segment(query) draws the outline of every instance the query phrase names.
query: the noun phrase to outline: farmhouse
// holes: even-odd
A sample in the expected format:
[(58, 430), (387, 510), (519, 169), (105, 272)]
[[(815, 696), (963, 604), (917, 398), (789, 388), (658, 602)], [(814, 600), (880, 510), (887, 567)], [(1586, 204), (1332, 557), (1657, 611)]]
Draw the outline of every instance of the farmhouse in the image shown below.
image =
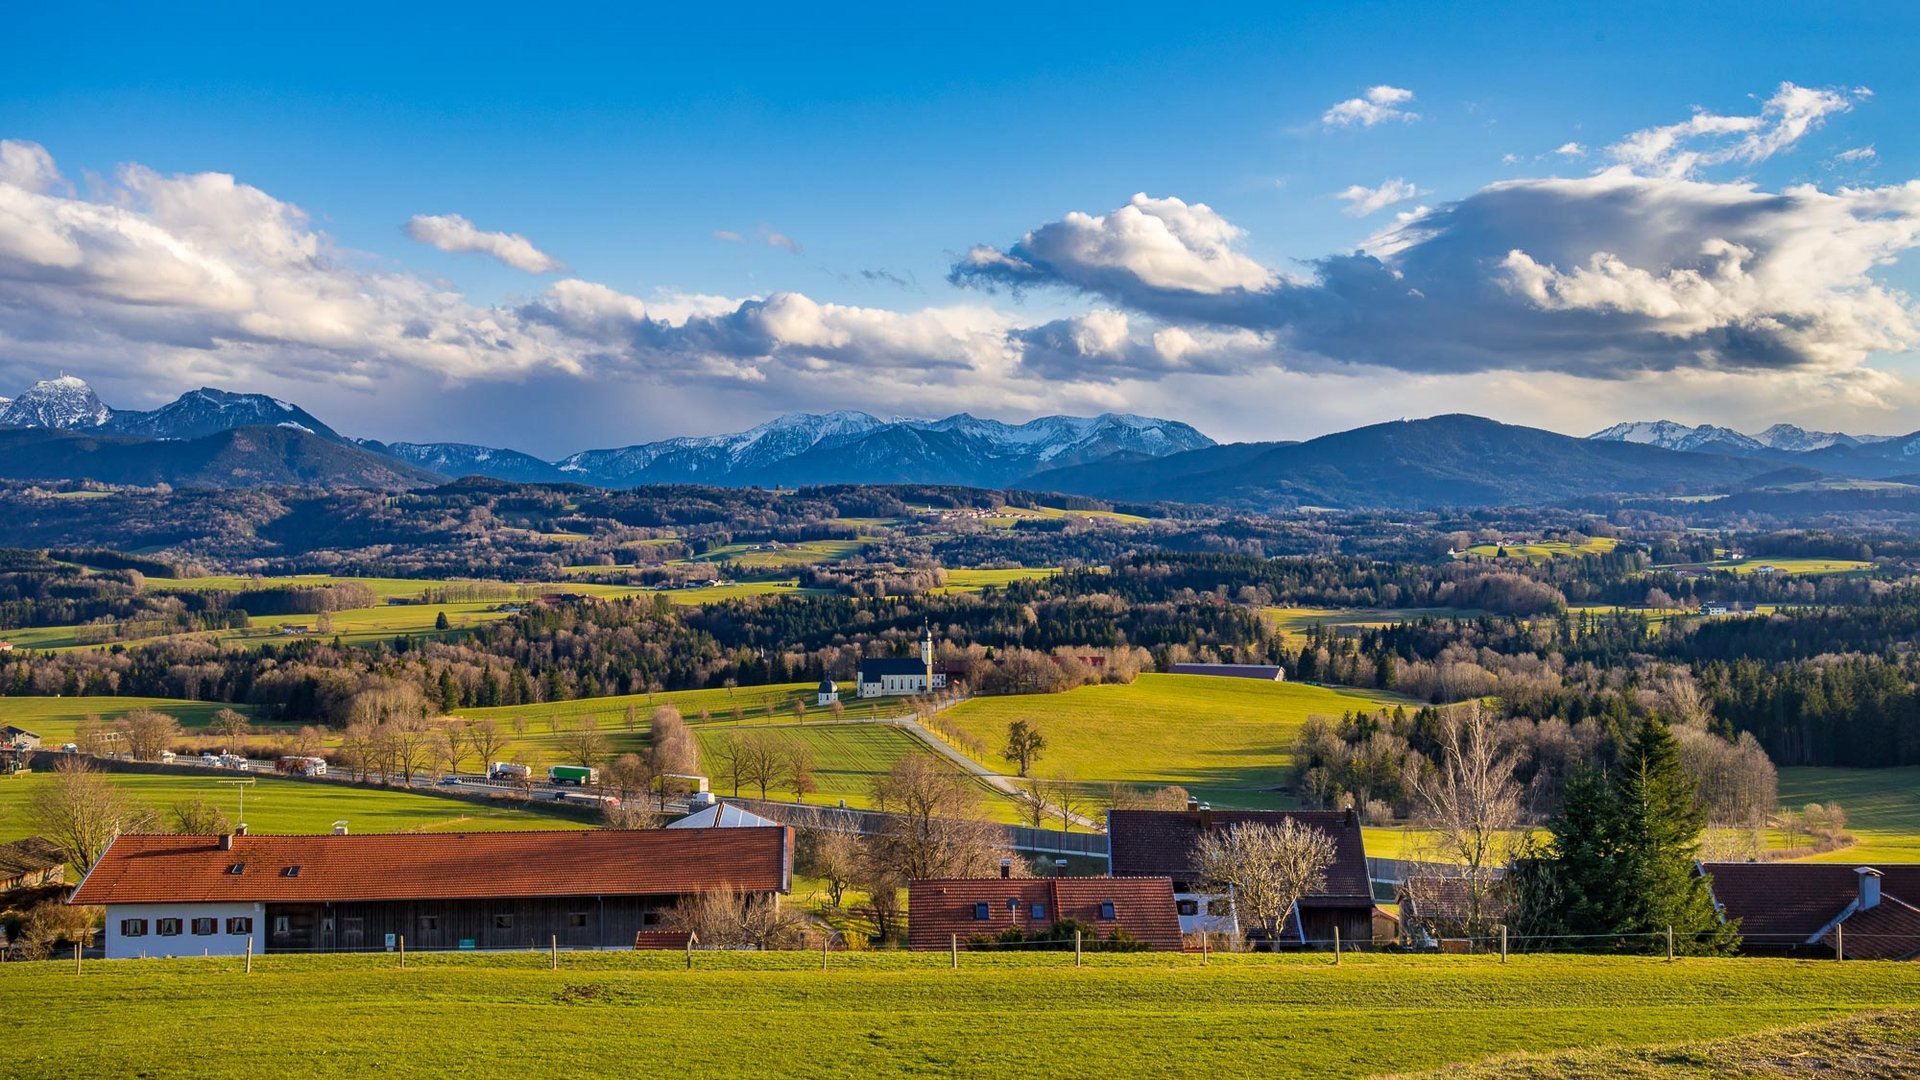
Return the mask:
[(65, 882), (67, 857), (60, 847), (44, 837), (35, 836), (0, 845), (0, 894), (26, 889), (36, 889)]
[(973, 937), (993, 937), (1015, 928), (1028, 935), (1043, 934), (1066, 920), (1092, 927), (1088, 933), (1105, 939), (1119, 932), (1161, 952), (1182, 949), (1181, 929), (1175, 912), (1172, 882), (1167, 878), (1066, 878), (1026, 879), (928, 879), (909, 882), (909, 948), (916, 950), (947, 949), (956, 940), (963, 945)]
[(856, 695), (860, 698), (922, 694), (946, 688), (947, 673), (936, 668), (933, 657), (933, 640), (929, 629), (922, 640), (919, 658), (870, 658), (861, 660), (856, 677)]
[(1504, 921), (1509, 907), (1508, 892), (1499, 881), (1490, 882), (1481, 892), (1479, 908), (1476, 912), (1470, 883), (1465, 877), (1430, 873), (1411, 876), (1398, 888), (1401, 927), (1410, 934), (1417, 933), (1436, 939), (1465, 937), (1484, 930), (1489, 925)]
[(554, 831), (441, 834), (263, 836), (241, 833), (218, 836), (124, 835), (114, 840), (81, 882), (70, 903), (105, 907), (105, 947), (108, 958), (160, 955), (238, 954), (246, 951), (285, 952), (380, 950), (400, 946), (426, 950), (546, 947), (552, 938), (571, 948), (632, 948), (640, 930), (665, 930), (666, 915), (685, 897), (720, 890), (776, 896), (791, 889), (792, 833), (780, 828)]
[(1708, 877), (1716, 906), (1726, 920), (1738, 919), (1743, 953), (1831, 958), (1842, 948), (1846, 959), (1915, 959), (1920, 953), (1920, 864), (1891, 864), (1875, 867), (1828, 863), (1706, 863), (1699, 870)]
[(13, 725), (0, 727), (0, 745), (23, 750), (33, 750), (41, 747), (41, 738), (38, 734)]
[(1111, 810), (1107, 814), (1111, 872), (1116, 876), (1172, 878), (1183, 933), (1232, 930), (1230, 901), (1205, 892), (1196, 867), (1196, 847), (1202, 835), (1244, 824), (1278, 825), (1287, 818), (1328, 833), (1335, 843), (1335, 861), (1325, 872), (1325, 887), (1318, 893), (1301, 897), (1281, 936), (1296, 943), (1330, 940), (1336, 928), (1343, 941), (1369, 941), (1372, 937), (1373, 900), (1360, 823), (1354, 811), (1215, 811), (1195, 803), (1187, 811)]
[(1175, 663), (1170, 666), (1169, 673), (1177, 675), (1193, 675), (1252, 679), (1264, 681), (1280, 682), (1285, 680), (1284, 669), (1276, 665), (1261, 665), (1202, 663)]

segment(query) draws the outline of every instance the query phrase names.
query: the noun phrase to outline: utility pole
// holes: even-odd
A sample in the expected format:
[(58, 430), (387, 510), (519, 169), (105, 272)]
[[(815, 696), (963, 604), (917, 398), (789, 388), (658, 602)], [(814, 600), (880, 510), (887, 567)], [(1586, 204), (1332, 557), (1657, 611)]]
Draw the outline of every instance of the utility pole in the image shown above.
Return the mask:
[(221, 780), (216, 782), (225, 785), (235, 786), (239, 795), (238, 810), (238, 817), (234, 823), (236, 827), (245, 824), (244, 805), (244, 796), (246, 788), (256, 782), (252, 779), (242, 779), (238, 780)]

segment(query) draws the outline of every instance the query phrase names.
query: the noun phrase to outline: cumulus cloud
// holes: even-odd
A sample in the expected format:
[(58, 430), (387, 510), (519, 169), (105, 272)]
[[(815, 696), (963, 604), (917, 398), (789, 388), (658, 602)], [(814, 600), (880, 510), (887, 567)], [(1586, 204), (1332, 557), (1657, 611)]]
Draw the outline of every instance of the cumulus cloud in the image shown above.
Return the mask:
[(1401, 108), (1414, 99), (1413, 91), (1382, 84), (1370, 88), (1361, 96), (1341, 101), (1325, 111), (1322, 116), (1322, 124), (1328, 127), (1372, 126), (1389, 121), (1410, 122), (1419, 118), (1420, 114)]
[(562, 262), (536, 248), (527, 238), (518, 234), (483, 231), (459, 214), (443, 215), (415, 215), (407, 224), (406, 231), (412, 239), (449, 253), (476, 253), (488, 255), (515, 269), (538, 274), (564, 269)]
[(1390, 206), (1416, 197), (1419, 193), (1413, 184), (1403, 179), (1388, 179), (1377, 187), (1370, 188), (1355, 183), (1334, 196), (1350, 204), (1341, 211), (1345, 215), (1353, 217), (1366, 217)]
[(1832, 115), (1850, 110), (1855, 101), (1871, 95), (1865, 88), (1813, 89), (1783, 81), (1757, 114), (1732, 116), (1699, 109), (1686, 121), (1639, 130), (1606, 149), (1611, 158), (1643, 173), (1674, 177), (1690, 176), (1704, 167), (1736, 162), (1754, 165), (1788, 149)]
[[(1920, 243), (1920, 183), (1826, 193), (1808, 186), (1771, 194), (1748, 184), (1721, 184), (1614, 169), (1585, 178), (1506, 181), (1391, 226), (1358, 252), (1316, 260), (1310, 279), (1286, 278), (1236, 251), (1240, 231), (1208, 209), (1208, 227), (1196, 238), (1168, 229), (1151, 244), (1120, 244), (1107, 216), (1078, 214), (1039, 228), (1006, 249), (976, 248), (954, 266), (950, 279), (962, 285), (1066, 288), (1168, 325), (1252, 332), (1265, 345), (1235, 353), (1250, 364), (1283, 362), (1300, 369), (1367, 364), (1412, 371), (1545, 370), (1607, 379), (1668, 370), (1797, 372), (1858, 385), (1877, 377), (1861, 367), (1870, 354), (1920, 345), (1912, 301), (1874, 279), (1874, 271)], [(1040, 342), (1057, 358), (1067, 341), (1089, 354), (1119, 355), (1120, 347), (1084, 348), (1091, 339), (1054, 326)], [(1129, 205), (1186, 204), (1137, 196)], [(1044, 242), (1064, 233), (1073, 243)], [(1225, 265), (1232, 273), (1201, 273)]]
[(1556, 148), (1554, 153), (1561, 156), (1572, 157), (1581, 157), (1586, 155), (1587, 148), (1576, 141), (1568, 141)]
[(52, 156), (40, 145), (27, 141), (0, 139), (0, 184), (6, 184), (31, 192), (50, 191), (63, 182)]

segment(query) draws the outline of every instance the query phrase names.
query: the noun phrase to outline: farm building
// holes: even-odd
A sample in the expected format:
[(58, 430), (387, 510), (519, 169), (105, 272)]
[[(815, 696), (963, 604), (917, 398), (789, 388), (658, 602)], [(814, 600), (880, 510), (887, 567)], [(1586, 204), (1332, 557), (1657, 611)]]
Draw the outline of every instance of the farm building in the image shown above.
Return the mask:
[(670, 829), (753, 828), (780, 827), (780, 823), (753, 813), (737, 805), (723, 801), (719, 801), (710, 806), (694, 812), (665, 826)]
[(6, 746), (24, 750), (33, 750), (41, 747), (41, 737), (37, 734), (14, 725), (0, 726), (0, 746)]
[(25, 889), (35, 889), (49, 885), (56, 885), (65, 881), (67, 859), (63, 849), (45, 837), (35, 836), (0, 845), (0, 894)]
[(1328, 833), (1335, 843), (1335, 860), (1326, 870), (1324, 890), (1301, 898), (1282, 931), (1282, 938), (1296, 944), (1331, 940), (1337, 927), (1342, 941), (1371, 941), (1374, 903), (1361, 828), (1355, 811), (1216, 811), (1194, 804), (1187, 811), (1111, 810), (1107, 813), (1111, 872), (1117, 877), (1171, 877), (1183, 932), (1231, 932), (1236, 926), (1230, 901), (1205, 891), (1196, 868), (1196, 847), (1202, 835), (1244, 824), (1278, 825), (1287, 818)]
[(1414, 876), (1403, 882), (1397, 892), (1401, 924), (1407, 933), (1436, 939), (1466, 937), (1504, 920), (1509, 907), (1508, 894), (1499, 881), (1491, 881), (1481, 892), (1479, 910), (1475, 913), (1471, 886), (1464, 877), (1423, 874)]
[(1016, 928), (1028, 935), (1043, 934), (1065, 920), (1084, 924), (1103, 939), (1117, 931), (1145, 943), (1150, 950), (1177, 951), (1182, 948), (1181, 928), (1175, 912), (1172, 881), (1167, 878), (1066, 878), (1009, 879), (1003, 878), (914, 880), (909, 883), (909, 948), (916, 950), (948, 949), (955, 939), (963, 945), (973, 938), (990, 938)]
[(817, 689), (817, 704), (822, 707), (829, 706), (839, 701), (839, 690), (836, 683), (829, 677), (823, 677)]
[(1847, 959), (1915, 959), (1920, 953), (1920, 864), (1889, 864), (1878, 867), (1852, 866), (1842, 863), (1775, 863), (1706, 863), (1699, 870), (1708, 877), (1715, 903), (1725, 919), (1738, 919), (1743, 953), (1832, 958), (1841, 946)]
[(792, 833), (783, 828), (541, 831), (453, 834), (222, 836), (124, 835), (114, 840), (81, 882), (70, 902), (105, 907), (105, 949), (109, 958), (246, 952), (367, 951), (397, 947), (431, 950), (547, 947), (551, 938), (571, 948), (632, 948), (640, 931), (660, 929), (676, 903), (689, 896), (726, 889), (753, 895), (782, 895), (791, 887)]
[(1253, 679), (1263, 681), (1280, 682), (1285, 680), (1284, 669), (1276, 665), (1258, 665), (1203, 663), (1176, 663), (1170, 666), (1169, 673), (1177, 675), (1193, 675)]

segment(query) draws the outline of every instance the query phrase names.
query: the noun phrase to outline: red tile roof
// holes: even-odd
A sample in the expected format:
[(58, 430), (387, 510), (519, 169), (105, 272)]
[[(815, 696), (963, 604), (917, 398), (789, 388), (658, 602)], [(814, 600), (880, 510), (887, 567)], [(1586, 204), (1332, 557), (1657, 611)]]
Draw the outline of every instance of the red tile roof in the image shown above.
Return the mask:
[[(1170, 878), (1073, 878), (943, 879), (916, 880), (909, 883), (909, 948), (919, 950), (946, 949), (955, 936), (963, 944), (974, 935), (993, 936), (1016, 924), (1024, 931), (1047, 930), (1060, 920), (1070, 919), (1094, 926), (1103, 937), (1118, 929), (1144, 942), (1153, 950), (1179, 951), (1182, 941)], [(1114, 919), (1101, 918), (1101, 905), (1114, 903)], [(976, 919), (976, 904), (987, 903), (987, 919)], [(1044, 913), (1038, 918), (1033, 917), (1034, 905), (1041, 905)], [(1009, 910), (1009, 899), (1018, 899), (1017, 910)]]
[(638, 950), (683, 950), (687, 948), (692, 934), (688, 931), (651, 931), (644, 930), (636, 932), (634, 948)]
[(678, 895), (731, 887), (749, 891), (784, 891), (790, 886), (791, 830), (778, 827), (710, 830), (587, 830), (439, 834), (234, 836), (231, 850), (223, 850), (218, 836), (123, 835), (114, 841), (82, 882), (72, 902), (87, 905), (153, 902), (326, 902), (512, 897)]
[(1839, 936), (1831, 929), (1821, 937), (1821, 945), (1833, 948), (1838, 937), (1845, 958), (1867, 960), (1904, 960), (1920, 954), (1920, 908), (1883, 893), (1881, 901), (1869, 910), (1853, 912), (1839, 924), (1844, 930)]
[[(1782, 947), (1809, 942), (1860, 896), (1857, 868), (1849, 863), (1707, 863), (1702, 868), (1711, 879), (1712, 894), (1727, 918), (1740, 920), (1739, 930), (1748, 947)], [(1874, 868), (1881, 872), (1881, 894), (1920, 899), (1920, 864), (1877, 864)]]
[(1343, 811), (1207, 811), (1113, 810), (1108, 812), (1110, 867), (1115, 876), (1167, 876), (1182, 884), (1196, 881), (1195, 849), (1204, 829), (1221, 830), (1244, 822), (1278, 826), (1287, 817), (1329, 833), (1335, 841), (1335, 861), (1327, 870), (1324, 890), (1301, 899), (1303, 906), (1372, 908), (1373, 900), (1361, 829), (1356, 815)]

